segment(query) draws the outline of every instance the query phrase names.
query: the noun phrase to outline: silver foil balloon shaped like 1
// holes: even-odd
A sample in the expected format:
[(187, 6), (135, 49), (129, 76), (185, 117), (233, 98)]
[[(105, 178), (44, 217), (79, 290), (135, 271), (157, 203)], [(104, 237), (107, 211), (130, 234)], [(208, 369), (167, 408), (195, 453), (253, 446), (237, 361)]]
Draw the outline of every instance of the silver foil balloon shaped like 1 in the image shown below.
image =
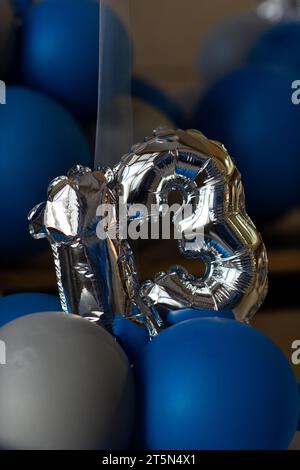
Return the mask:
[(92, 171), (87, 167), (78, 166), (71, 169), (67, 175), (56, 178), (49, 186), (47, 202), (38, 205), (29, 213), (30, 233), (35, 239), (47, 238), (52, 248), (54, 259), (59, 292), (63, 310), (72, 313), (77, 314), (93, 322), (98, 322), (111, 332), (115, 313), (121, 313), (137, 322), (147, 325), (149, 331), (152, 335), (160, 329), (158, 323), (153, 320), (153, 315), (147, 305), (143, 305), (139, 295), (139, 286), (133, 256), (128, 242), (117, 237), (110, 239), (108, 226), (106, 239), (97, 238), (97, 225), (99, 221), (98, 208), (102, 205), (108, 205), (114, 209), (110, 222), (113, 226), (117, 226), (117, 216), (118, 210), (113, 172), (107, 168)]
[[(195, 277), (179, 266), (171, 267), (168, 272), (158, 273), (154, 280), (146, 281), (141, 287), (141, 296), (154, 312), (163, 318), (167, 311), (193, 307), (216, 310), (231, 309), (237, 320), (248, 322), (261, 305), (267, 293), (267, 257), (265, 248), (260, 235), (245, 210), (244, 192), (240, 175), (231, 158), (222, 144), (209, 140), (201, 133), (195, 130), (177, 131), (162, 128), (155, 131), (153, 138), (148, 139), (142, 144), (135, 145), (131, 153), (123, 157), (119, 165), (115, 168), (116, 178), (120, 185), (125, 203), (145, 205), (151, 215), (153, 204), (163, 216), (163, 208), (168, 200), (168, 194), (174, 190), (179, 191), (183, 199), (183, 203), (192, 207), (192, 215), (178, 226), (182, 233), (178, 240), (178, 246), (181, 256), (204, 261), (206, 265), (206, 274), (202, 277)], [(186, 238), (187, 228), (195, 235), (193, 242)]]

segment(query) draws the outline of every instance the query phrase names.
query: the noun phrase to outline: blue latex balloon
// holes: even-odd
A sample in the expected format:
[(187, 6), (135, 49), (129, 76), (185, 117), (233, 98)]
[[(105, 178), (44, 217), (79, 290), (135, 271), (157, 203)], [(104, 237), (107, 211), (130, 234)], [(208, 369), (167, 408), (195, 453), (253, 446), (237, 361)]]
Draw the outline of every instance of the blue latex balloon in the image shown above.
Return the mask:
[[(99, 2), (95, 0), (52, 0), (32, 5), (26, 17), (22, 31), (21, 46), (21, 72), (26, 83), (49, 94), (68, 106), (75, 112), (83, 116), (96, 115), (98, 96), (99, 40)], [(103, 73), (102, 79), (102, 86), (106, 94), (101, 98), (110, 102), (112, 93), (121, 93), (128, 80), (131, 67), (131, 43), (127, 33), (119, 20), (110, 10), (105, 8), (105, 44), (103, 60), (105, 67), (101, 69)], [(114, 57), (118, 57), (117, 63)]]
[(113, 326), (113, 332), (116, 338), (123, 349), (127, 355), (130, 362), (135, 361), (138, 355), (148, 342), (149, 340), (149, 335), (146, 329), (137, 325), (120, 315), (116, 315)]
[(18, 294), (10, 295), (0, 298), (0, 327), (20, 317), (34, 313), (49, 312), (60, 312), (62, 309), (59, 298), (52, 295), (36, 293), (22, 293)]
[(294, 206), (299, 200), (299, 186), (300, 160), (299, 156), (300, 140), (300, 107), (293, 104), (291, 98), (292, 93), (291, 86), (294, 77), (285, 71), (276, 71), (268, 68), (256, 67), (246, 67), (229, 75), (215, 84), (202, 98), (196, 107), (192, 121), (192, 126), (201, 129), (208, 137), (223, 142), (236, 161), (238, 168), (241, 172), (246, 194), (246, 206), (249, 214), (256, 218), (270, 219), (279, 216)]
[[(300, 57), (299, 53), (300, 33), (300, 22), (296, 22), (280, 23), (265, 32), (258, 40), (249, 55), (249, 63), (272, 66), (277, 68), (282, 67), (299, 74), (300, 72)], [(299, 78), (296, 74), (294, 78), (295, 79)]]
[(92, 158), (89, 146), (83, 133), (71, 115), (59, 105), (44, 95), (24, 88), (14, 87), (7, 87), (7, 105), (0, 106), (0, 218), (1, 222), (0, 239), (0, 254), (1, 258), (15, 259), (28, 254), (40, 248), (38, 243), (32, 239), (28, 232), (27, 213), (38, 203), (46, 199), (48, 185), (53, 178), (65, 174), (68, 169), (76, 164), (91, 165)]
[[(183, 112), (177, 104), (168, 96), (164, 92), (160, 90), (152, 84), (145, 81), (139, 78), (134, 77), (132, 81), (132, 96), (148, 103), (160, 110), (164, 114), (168, 117), (179, 127), (185, 127), (184, 123), (184, 119)], [(158, 126), (160, 123), (157, 123)]]
[(225, 318), (234, 320), (235, 318), (233, 312), (229, 310), (223, 310), (217, 311), (208, 309), (204, 309), (186, 308), (188, 309), (175, 310), (168, 313), (166, 317), (166, 324), (171, 325), (187, 320), (197, 318), (212, 318), (216, 317), (221, 318)]
[(295, 433), (299, 414), (299, 397), (298, 386), (291, 367), (282, 352), (265, 336), (253, 328), (236, 321), (215, 318), (188, 320), (169, 328), (153, 339), (142, 351), (135, 367), (137, 388), (139, 425), (136, 432), (140, 446), (145, 449), (164, 449), (168, 450), (185, 449), (223, 450), (264, 449), (287, 449)]

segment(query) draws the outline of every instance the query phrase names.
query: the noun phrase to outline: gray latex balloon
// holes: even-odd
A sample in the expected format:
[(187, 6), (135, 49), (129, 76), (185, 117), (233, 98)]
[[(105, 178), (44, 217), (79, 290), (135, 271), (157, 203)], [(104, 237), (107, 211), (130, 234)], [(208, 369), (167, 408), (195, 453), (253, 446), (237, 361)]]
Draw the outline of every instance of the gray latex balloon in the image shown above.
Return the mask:
[(93, 324), (77, 316), (61, 313), (42, 313), (20, 318), (4, 326), (0, 331), (2, 351), (6, 348), (6, 365), (0, 365), (0, 448), (5, 449), (25, 450), (64, 449), (123, 449), (128, 446), (132, 430), (134, 403), (133, 381), (132, 374), (127, 358), (112, 336), (101, 327)]
[(199, 62), (198, 67), (200, 75), (209, 83), (213, 82), (245, 64), (252, 46), (263, 31), (270, 27), (270, 23), (266, 20), (260, 17), (254, 12), (237, 15), (226, 19), (215, 26), (210, 32), (203, 43), (201, 47)]
[(15, 32), (14, 23), (14, 16), (12, 8), (11, 0), (1, 0), (0, 3), (0, 78), (1, 80), (9, 67), (12, 56), (14, 41)]

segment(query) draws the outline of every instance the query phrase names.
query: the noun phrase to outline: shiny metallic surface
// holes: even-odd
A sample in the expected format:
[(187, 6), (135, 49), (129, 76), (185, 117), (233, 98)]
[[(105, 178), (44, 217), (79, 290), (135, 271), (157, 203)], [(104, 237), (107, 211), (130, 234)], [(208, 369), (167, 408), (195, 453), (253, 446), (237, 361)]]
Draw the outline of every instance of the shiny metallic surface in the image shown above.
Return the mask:
[[(80, 166), (74, 168), (65, 176), (57, 178), (50, 184), (47, 202), (36, 206), (29, 215), (31, 233), (36, 239), (46, 237), (52, 246), (60, 295), (64, 311), (80, 315), (94, 322), (98, 322), (110, 330), (116, 313), (121, 313), (129, 319), (147, 327), (151, 337), (158, 334), (164, 326), (164, 318), (168, 311), (191, 307), (215, 310), (232, 309), (237, 320), (248, 322), (259, 308), (267, 293), (267, 255), (261, 237), (246, 212), (243, 186), (240, 175), (227, 151), (222, 144), (209, 140), (197, 130), (186, 131), (158, 128), (152, 137), (133, 147), (130, 153), (124, 156), (116, 167), (92, 171)], [(140, 285), (133, 253), (130, 246), (130, 240), (124, 237), (120, 228), (123, 224), (120, 201), (129, 208), (137, 204), (145, 209), (145, 215), (139, 210), (137, 216), (133, 217), (136, 223), (141, 224), (154, 218), (163, 219), (169, 194), (175, 190), (180, 192), (183, 202), (182, 207), (189, 206), (191, 210), (189, 216), (180, 220), (176, 228), (178, 235), (178, 258), (192, 258), (206, 263), (206, 272), (201, 278), (192, 275), (179, 265), (157, 274), (153, 280), (149, 280)], [(108, 203), (113, 210), (105, 231), (106, 235), (103, 239), (98, 237), (97, 227), (100, 219), (98, 208)], [(130, 224), (131, 218), (127, 213), (125, 223)]]
[[(265, 248), (260, 235), (245, 211), (244, 192), (240, 175), (227, 151), (222, 144), (209, 140), (200, 132), (193, 130), (185, 132), (162, 128), (155, 131), (153, 138), (147, 139), (145, 143), (135, 145), (131, 153), (123, 157), (116, 169), (116, 178), (121, 186), (125, 204), (144, 204), (150, 212), (155, 204), (163, 218), (163, 206), (168, 200), (168, 195), (172, 190), (180, 191), (184, 204), (192, 205), (193, 211), (192, 216), (181, 224), (182, 236), (178, 241), (178, 249), (181, 256), (201, 260), (206, 263), (206, 274), (202, 277), (195, 277), (179, 266), (171, 267), (168, 272), (158, 273), (155, 279), (147, 281), (141, 286), (141, 297), (152, 309), (163, 317), (167, 311), (190, 307), (211, 309), (217, 311), (223, 309), (232, 309), (237, 320), (249, 322), (264, 300), (267, 290), (267, 257)], [(197, 236), (192, 242), (185, 238), (185, 232), (189, 225)]]
[(98, 206), (106, 204), (116, 209), (110, 222), (112, 226), (117, 225), (117, 215), (118, 209), (116, 199), (117, 193), (114, 187), (114, 173), (108, 168), (91, 171), (89, 168), (78, 166), (69, 171), (68, 175), (56, 178), (49, 186), (47, 202), (38, 205), (29, 213), (30, 229), (31, 235), (36, 239), (47, 238), (52, 248), (59, 292), (63, 310), (72, 313), (77, 314), (93, 322), (98, 322), (111, 331), (115, 313), (120, 313), (142, 324), (144, 320), (149, 330), (153, 334), (160, 329), (150, 309), (142, 303), (139, 294), (139, 286), (133, 256), (128, 242), (117, 237), (112, 238), (108, 235), (104, 240), (98, 238), (96, 230), (99, 219), (97, 212)]

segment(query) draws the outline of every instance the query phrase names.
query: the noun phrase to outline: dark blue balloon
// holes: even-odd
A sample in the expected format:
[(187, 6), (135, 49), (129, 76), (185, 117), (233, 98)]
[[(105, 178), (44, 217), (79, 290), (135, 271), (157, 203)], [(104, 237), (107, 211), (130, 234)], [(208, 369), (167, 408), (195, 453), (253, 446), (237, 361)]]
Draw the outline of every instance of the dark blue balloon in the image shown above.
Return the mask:
[(156, 337), (142, 350), (135, 367), (138, 403), (137, 413), (139, 422), (136, 433), (139, 446), (145, 449), (205, 449), (209, 450), (228, 449), (236, 450), (249, 449), (287, 449), (294, 435), (299, 415), (299, 397), (298, 386), (291, 367), (282, 352), (265, 336), (253, 328), (236, 321), (215, 318), (188, 320), (169, 328)]
[[(154, 85), (136, 77), (134, 77), (132, 81), (132, 96), (146, 102), (146, 103), (150, 104), (159, 110), (168, 117), (179, 127), (185, 128), (184, 117), (182, 109), (167, 95), (162, 91), (156, 87)], [(157, 125), (161, 125), (158, 122)]]
[(48, 185), (53, 178), (64, 174), (68, 169), (76, 164), (91, 165), (92, 159), (90, 148), (83, 133), (71, 115), (55, 102), (43, 95), (25, 88), (13, 87), (7, 87), (7, 104), (0, 107), (0, 218), (1, 222), (0, 239), (0, 254), (1, 258), (15, 259), (40, 249), (41, 245), (32, 239), (28, 232), (27, 213), (37, 204), (46, 199)]
[(148, 342), (149, 340), (149, 335), (146, 329), (133, 323), (133, 322), (127, 319), (120, 315), (116, 315), (113, 326), (113, 332), (116, 338), (123, 349), (127, 355), (130, 362), (135, 361), (138, 355)]
[(233, 312), (229, 310), (223, 310), (217, 311), (209, 309), (205, 309), (187, 308), (188, 309), (175, 310), (168, 313), (166, 317), (166, 324), (171, 325), (187, 320), (197, 318), (213, 318), (215, 317), (222, 318), (235, 319)]
[[(269, 29), (259, 38), (249, 55), (249, 62), (255, 64), (273, 66), (276, 68), (284, 67), (296, 73), (294, 74), (300, 73), (300, 56), (299, 52), (300, 36), (300, 25), (298, 21), (296, 22), (280, 23)], [(300, 77), (295, 75), (294, 80)]]
[[(23, 26), (21, 42), (21, 73), (26, 83), (35, 88), (41, 90), (58, 99), (76, 113), (85, 116), (92, 116), (96, 114), (98, 97), (99, 39), (99, 1), (93, 0), (51, 0), (32, 5), (27, 15)], [(105, 93), (101, 99), (110, 102), (112, 93), (121, 93), (129, 80), (129, 75), (131, 67), (131, 43), (127, 33), (118, 18), (107, 8), (103, 8), (103, 21), (105, 29), (105, 46), (102, 61), (102, 86)]]
[(20, 317), (34, 313), (49, 312), (60, 312), (62, 309), (59, 298), (52, 295), (36, 293), (21, 293), (19, 294), (9, 295), (0, 298), (0, 327)]
[(210, 138), (223, 142), (236, 161), (238, 168), (241, 172), (246, 194), (246, 206), (250, 215), (257, 218), (270, 219), (280, 215), (296, 205), (299, 200), (299, 188), (300, 160), (299, 156), (300, 140), (300, 107), (293, 104), (291, 98), (292, 93), (291, 84), (295, 77), (284, 71), (276, 71), (268, 68), (256, 67), (247, 67), (235, 72), (218, 82), (202, 97), (195, 110), (192, 121), (192, 126), (198, 128)]

